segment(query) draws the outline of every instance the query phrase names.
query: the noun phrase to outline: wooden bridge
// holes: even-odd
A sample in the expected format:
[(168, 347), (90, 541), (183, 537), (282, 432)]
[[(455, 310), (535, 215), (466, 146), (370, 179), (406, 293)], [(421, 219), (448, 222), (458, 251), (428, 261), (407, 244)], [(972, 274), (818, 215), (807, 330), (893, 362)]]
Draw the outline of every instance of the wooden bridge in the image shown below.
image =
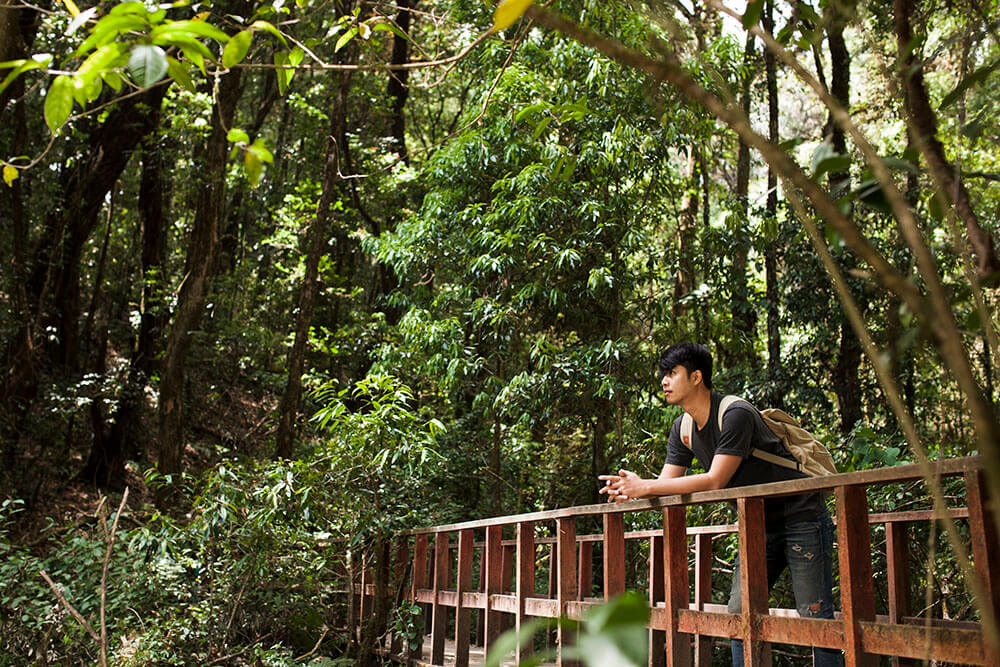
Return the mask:
[[(978, 622), (914, 617), (910, 596), (910, 570), (926, 566), (909, 558), (908, 526), (935, 519), (932, 510), (869, 514), (867, 488), (922, 479), (917, 466), (911, 465), (831, 476), (614, 504), (592, 505), (417, 529), (400, 536), (396, 559), (398, 573), (408, 575), (408, 598), (425, 606), (429, 632), (423, 646), (404, 655), (399, 640), (392, 642), (398, 660), (461, 667), (477, 663), (504, 629), (520, 627), (532, 617), (581, 619), (588, 608), (625, 591), (627, 575), (632, 588), (646, 588), (651, 608), (649, 624), (650, 665), (712, 665), (712, 645), (720, 639), (743, 638), (747, 666), (771, 664), (771, 643), (843, 649), (846, 665), (878, 665), (881, 656), (890, 656), (893, 665), (915, 664), (913, 660), (937, 660), (955, 664), (1000, 665), (1000, 657)], [(830, 489), (835, 497), (841, 609), (834, 620), (800, 618), (793, 609), (769, 609), (764, 544), (763, 498)], [(997, 618), (1000, 613), (1000, 544), (997, 539), (996, 504), (991, 500), (978, 457), (935, 462), (937, 475), (964, 479), (966, 506), (948, 509), (952, 517), (966, 524), (976, 574)], [(727, 614), (725, 605), (712, 604), (712, 539), (737, 532), (741, 564), (742, 614)], [(687, 526), (686, 507), (725, 501), (737, 503), (737, 525)], [(662, 530), (624, 532), (625, 513), (662, 512)], [(367, 618), (372, 604), (371, 572), (359, 571), (356, 588), (361, 618)], [(883, 525), (885, 571), (873, 572), (872, 528)], [(887, 588), (886, 614), (876, 614), (876, 582)], [(578, 535), (577, 523), (603, 522), (602, 533)], [(554, 640), (559, 648), (572, 639), (561, 625)], [(627, 570), (637, 555), (644, 561), (639, 572)], [(509, 660), (518, 665), (523, 657), (520, 648)], [(570, 663), (557, 647), (557, 664)], [(542, 572), (546, 579), (543, 593), (538, 591)]]

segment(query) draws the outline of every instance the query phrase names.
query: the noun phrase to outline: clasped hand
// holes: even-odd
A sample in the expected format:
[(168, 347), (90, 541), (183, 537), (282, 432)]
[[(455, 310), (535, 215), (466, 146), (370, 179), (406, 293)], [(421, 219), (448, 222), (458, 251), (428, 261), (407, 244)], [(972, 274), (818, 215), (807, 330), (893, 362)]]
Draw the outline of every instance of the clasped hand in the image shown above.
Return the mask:
[(605, 482), (605, 485), (599, 489), (599, 493), (606, 494), (609, 502), (627, 501), (639, 497), (641, 493), (640, 485), (642, 481), (638, 475), (628, 470), (620, 469), (617, 475), (600, 475), (598, 479)]

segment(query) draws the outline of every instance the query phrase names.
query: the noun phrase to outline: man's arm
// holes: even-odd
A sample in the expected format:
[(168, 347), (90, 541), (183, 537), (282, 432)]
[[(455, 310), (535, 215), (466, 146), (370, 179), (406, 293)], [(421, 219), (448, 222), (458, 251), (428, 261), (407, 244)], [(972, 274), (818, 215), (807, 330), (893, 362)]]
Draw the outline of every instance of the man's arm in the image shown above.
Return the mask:
[(666, 464), (659, 477), (654, 479), (644, 479), (632, 472), (625, 470), (620, 470), (618, 475), (603, 475), (598, 478), (607, 483), (599, 492), (608, 494), (610, 500), (628, 500), (646, 497), (681, 494), (725, 488), (743, 460), (741, 456), (718, 454), (713, 457), (712, 466), (708, 472), (684, 476), (685, 467)]

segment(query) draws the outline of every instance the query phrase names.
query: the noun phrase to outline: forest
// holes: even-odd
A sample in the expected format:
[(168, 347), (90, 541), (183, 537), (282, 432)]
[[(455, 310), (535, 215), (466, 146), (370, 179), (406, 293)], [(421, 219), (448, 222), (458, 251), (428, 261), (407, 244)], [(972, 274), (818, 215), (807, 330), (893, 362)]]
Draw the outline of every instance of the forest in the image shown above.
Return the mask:
[[(663, 464), (669, 427), (680, 414), (658, 391), (657, 360), (669, 343), (694, 339), (713, 350), (720, 390), (791, 412), (828, 446), (842, 472), (979, 454), (993, 497), (1000, 495), (1000, 255), (1000, 114), (1000, 11), (995, 0), (750, 0), (549, 0), (173, 0), (0, 0), (0, 356), (0, 664), (213, 665), (374, 664), (372, 636), (342, 626), (342, 555), (409, 528), (599, 502), (597, 475), (624, 467), (654, 476)], [(913, 585), (928, 617), (976, 620), (983, 609), (963, 581), (954, 532), (930, 525), (914, 541), (924, 566)], [(961, 501), (962, 488), (939, 482), (929, 479), (869, 497), (873, 512)]]

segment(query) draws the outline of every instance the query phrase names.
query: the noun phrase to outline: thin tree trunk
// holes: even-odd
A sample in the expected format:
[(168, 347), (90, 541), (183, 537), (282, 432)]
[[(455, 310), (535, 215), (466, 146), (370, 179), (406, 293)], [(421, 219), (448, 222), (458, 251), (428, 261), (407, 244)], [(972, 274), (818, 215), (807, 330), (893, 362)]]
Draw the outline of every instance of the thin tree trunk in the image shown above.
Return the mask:
[[(409, 70), (403, 69), (390, 69), (387, 89), (387, 93), (392, 102), (391, 125), (391, 135), (394, 140), (396, 151), (405, 163), (410, 164), (405, 139), (405, 116), (404, 111), (409, 92), (408, 85), (408, 78)], [(404, 34), (409, 34), (412, 15), (411, 10), (416, 8), (419, 0), (397, 0), (398, 12), (396, 18), (396, 23)], [(408, 61), (410, 40), (398, 35), (394, 36), (391, 60), (391, 65), (402, 65)]]
[[(348, 100), (352, 76), (350, 71), (335, 71), (332, 75), (334, 98), (330, 113), (330, 132), (326, 154), (323, 190), (316, 212), (309, 226), (306, 268), (299, 300), (294, 341), (288, 356), (288, 379), (278, 410), (278, 425), (275, 454), (279, 458), (291, 457), (296, 431), (295, 425), (298, 413), (302, 387), (301, 379), (303, 374), (309, 333), (319, 287), (318, 266), (327, 244), (327, 237), (333, 204), (347, 196), (347, 189), (341, 176), (344, 153), (346, 149)], [(356, 61), (356, 49), (352, 43), (343, 51), (342, 64)], [(349, 11), (349, 3), (342, 3), (338, 7), (341, 16)], [(338, 244), (342, 246), (343, 240), (338, 238)]]
[[(836, 364), (833, 373), (833, 383), (838, 402), (841, 433), (848, 433), (862, 417), (862, 395), (859, 372), (863, 352), (859, 340), (846, 316), (841, 312), (840, 325), (840, 337)], [(840, 16), (833, 18), (827, 30), (831, 66), (830, 81), (830, 92), (837, 101), (847, 109), (850, 103), (850, 57), (844, 38), (844, 23)], [(838, 154), (847, 154), (846, 136), (842, 128), (835, 123), (831, 113), (827, 125), (833, 150)], [(833, 199), (837, 199), (850, 189), (850, 172), (844, 171), (830, 173), (829, 184)], [(857, 265), (857, 260), (852, 253), (842, 253), (840, 259), (846, 273)], [(865, 300), (858, 290), (853, 290), (860, 308), (865, 309)]]
[[(768, 357), (767, 361), (768, 383), (767, 401), (769, 405), (780, 408), (784, 407), (784, 382), (781, 371), (780, 297), (778, 283), (779, 250), (777, 212), (777, 176), (773, 168), (768, 164), (767, 183), (766, 216), (773, 234), (766, 234), (764, 252), (767, 310), (767, 343)], [(768, 137), (770, 142), (779, 143), (779, 110), (775, 55), (769, 50), (764, 48), (764, 57), (768, 106)], [(765, 29), (774, 34), (773, 8), (773, 0), (768, 0), (763, 19)]]
[(688, 146), (688, 160), (685, 175), (686, 188), (681, 203), (677, 226), (677, 254), (678, 258), (672, 307), (673, 317), (677, 319), (684, 317), (688, 309), (681, 301), (682, 297), (689, 294), (694, 290), (696, 279), (693, 257), (697, 228), (697, 218), (699, 203), (700, 174), (694, 146)]
[[(216, 99), (212, 111), (212, 130), (202, 150), (198, 172), (201, 176), (183, 278), (178, 295), (174, 318), (167, 340), (162, 362), (158, 422), (159, 469), (167, 476), (183, 470), (184, 390), (186, 359), (192, 340), (192, 333), (200, 324), (216, 258), (224, 213), (226, 164), (228, 152), (227, 129), (231, 127), (237, 103), (243, 91), (242, 69), (233, 69), (220, 77)], [(239, 3), (246, 13), (247, 3)]]
[[(749, 298), (748, 263), (748, 245), (742, 242), (743, 237), (748, 236), (749, 207), (748, 200), (750, 173), (750, 146), (740, 137), (737, 156), (737, 176), (735, 192), (738, 226), (734, 232), (740, 241), (735, 244), (731, 270), (731, 315), (735, 339), (729, 352), (729, 366), (748, 361), (755, 365), (757, 361), (754, 349), (756, 334), (757, 315)], [(751, 84), (753, 76), (751, 65), (754, 54), (754, 37), (748, 34), (745, 46), (743, 62), (745, 73), (741, 82), (740, 103), (744, 113), (749, 116), (751, 105)]]

